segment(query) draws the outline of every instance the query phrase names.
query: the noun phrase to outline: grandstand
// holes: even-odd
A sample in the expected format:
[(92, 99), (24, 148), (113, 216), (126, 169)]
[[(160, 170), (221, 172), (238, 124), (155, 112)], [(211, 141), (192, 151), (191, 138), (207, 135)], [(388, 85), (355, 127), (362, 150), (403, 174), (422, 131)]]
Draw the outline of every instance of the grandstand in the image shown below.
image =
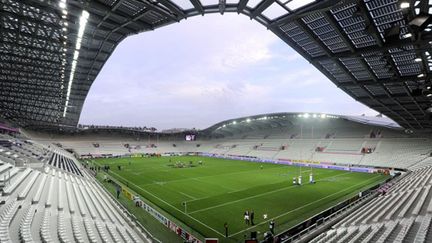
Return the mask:
[[(156, 134), (145, 132), (131, 133), (126, 129), (113, 134), (112, 130), (99, 128), (79, 130), (71, 134), (46, 135), (42, 133), (31, 134), (35, 142), (46, 145), (56, 143), (79, 158), (91, 158), (120, 156), (142, 154), (211, 154), (215, 156), (238, 157), (268, 161), (289, 161), (306, 164), (332, 165), (365, 168), (378, 168), (403, 173), (403, 177), (384, 185), (387, 191), (383, 196), (377, 192), (370, 194), (333, 218), (342, 217), (341, 221), (325, 233), (317, 235), (316, 242), (361, 240), (368, 242), (403, 239), (413, 242), (416, 237), (423, 237), (425, 242), (430, 237), (427, 230), (432, 194), (429, 194), (430, 167), (432, 149), (430, 137), (426, 134), (422, 135), (410, 133), (385, 118), (358, 117), (323, 114), (293, 113), (275, 113), (224, 121), (201, 131), (194, 131), (198, 138), (194, 141), (185, 141), (183, 136), (191, 131), (185, 131), (179, 134)], [(312, 240), (310, 235), (300, 237), (300, 240)], [(291, 241), (290, 237), (281, 234), (281, 238)]]
[[(432, 152), (430, 137), (409, 134), (398, 126), (391, 127), (368, 121), (359, 122), (355, 117), (346, 116), (326, 115), (326, 118), (304, 118), (302, 113), (277, 113), (258, 116), (254, 118), (239, 118), (234, 125), (231, 120), (221, 122), (217, 127), (213, 126), (197, 133), (198, 141), (184, 141), (182, 135), (177, 134), (154, 136), (147, 133), (129, 135), (125, 134), (112, 136), (109, 131), (99, 130), (91, 135), (88, 130), (76, 133), (83, 136), (76, 136), (60, 135), (51, 138), (39, 137), (38, 142), (47, 143), (59, 142), (64, 148), (74, 152), (77, 156), (90, 155), (96, 157), (102, 155), (120, 155), (138, 153), (155, 153), (159, 154), (175, 152), (187, 153), (192, 152), (211, 153), (221, 155), (248, 156), (266, 159), (282, 159), (327, 162), (339, 164), (369, 166), (388, 168), (408, 169), (413, 166), (419, 166), (428, 161)], [(125, 148), (125, 144), (129, 144), (129, 148)], [(370, 148), (370, 152), (362, 151)], [(261, 127), (251, 129), (256, 126)], [(376, 136), (377, 131), (380, 135)], [(278, 124), (276, 128), (274, 124)], [(98, 144), (97, 148), (94, 144)]]
[[(299, 242), (432, 242), (432, 141), (431, 82), (432, 4), (426, 0), (244, 0), (232, 1), (174, 0), (0, 0), (0, 242), (181, 242), (185, 240), (191, 242), (239, 242), (244, 240), (274, 242)], [(212, 13), (239, 13), (257, 21), (295, 50), (339, 88), (354, 99), (387, 117), (350, 116), (334, 114), (289, 112), (258, 115), (222, 121), (204, 130), (180, 130), (168, 133), (158, 132), (152, 127), (88, 126), (78, 124), (82, 108), (90, 88), (100, 71), (119, 43), (130, 35), (153, 30), (191, 17)], [(168, 181), (156, 181), (140, 186), (131, 183), (141, 180), (136, 172), (121, 169), (134, 158), (142, 164), (164, 156), (169, 156), (170, 171), (184, 181), (204, 158), (214, 158), (214, 168), (202, 171), (209, 177), (222, 176), (221, 180), (202, 187), (198, 178), (191, 183), (160, 190)], [(213, 214), (198, 220), (191, 214), (282, 191), (296, 187), (294, 194), (276, 194), (270, 201), (262, 200), (260, 204), (267, 208), (256, 226), (230, 225), (240, 231), (225, 236), (222, 232), (223, 223), (234, 215)], [(292, 207), (287, 213), (296, 212), (296, 217), (280, 227), (272, 235), (262, 231), (270, 220), (283, 218), (289, 203)], [(293, 176), (312, 175), (316, 167), (318, 180), (304, 187), (286, 186)], [(241, 176), (222, 177), (229, 170), (235, 173), (250, 172), (252, 166), (254, 170), (245, 181)], [(157, 180), (170, 174), (164, 166), (162, 171), (147, 166), (143, 169), (158, 171)], [(187, 211), (188, 202), (202, 200), (208, 205), (202, 209), (191, 202), (192, 212)], [(143, 187), (153, 187), (165, 193), (166, 198), (159, 197)], [(216, 230), (204, 223), (206, 217), (218, 223)], [(236, 188), (221, 188), (220, 184), (230, 180)], [(196, 188), (194, 195), (185, 194), (182, 187)], [(351, 188), (356, 188), (330, 201), (330, 197)], [(122, 175), (112, 173), (108, 166), (116, 166)], [(292, 199), (298, 197), (306, 205), (295, 205)], [(320, 212), (300, 210), (309, 205)], [(323, 199), (329, 199), (325, 204), (313, 205)], [(361, 181), (351, 186), (353, 178)], [(307, 199), (321, 195), (312, 202)], [(262, 194), (251, 195), (256, 190)]]

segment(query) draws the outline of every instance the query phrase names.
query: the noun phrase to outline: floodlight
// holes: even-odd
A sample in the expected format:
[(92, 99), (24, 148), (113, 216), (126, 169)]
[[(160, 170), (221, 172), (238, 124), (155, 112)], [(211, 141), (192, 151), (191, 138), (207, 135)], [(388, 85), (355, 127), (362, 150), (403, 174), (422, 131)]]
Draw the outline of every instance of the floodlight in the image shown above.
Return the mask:
[(309, 118), (309, 114), (307, 113), (306, 113), (302, 116), (305, 118)]
[(400, 4), (400, 8), (403, 9), (405, 9), (410, 7), (410, 3), (408, 2), (403, 2)]
[(411, 38), (412, 37), (412, 33), (408, 33), (406, 34), (405, 34), (401, 37), (406, 38)]

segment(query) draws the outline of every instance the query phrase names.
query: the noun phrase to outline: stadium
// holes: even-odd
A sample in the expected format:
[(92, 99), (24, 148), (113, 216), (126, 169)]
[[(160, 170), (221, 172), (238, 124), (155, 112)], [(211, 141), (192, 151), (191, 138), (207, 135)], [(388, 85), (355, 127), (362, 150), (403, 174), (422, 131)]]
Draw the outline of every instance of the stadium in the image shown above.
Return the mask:
[[(432, 2), (424, 0), (219, 0), (0, 0), (0, 242), (238, 242), (432, 242), (432, 237), (432, 105), (431, 58)], [(211, 14), (238, 13), (256, 21), (285, 43), (346, 94), (355, 100), (378, 112), (378, 116), (332, 114), (324, 112), (278, 112), (245, 116), (224, 120), (203, 129), (175, 129), (160, 131), (152, 127), (79, 124), (84, 104), (93, 83), (118, 45), (129, 36), (147, 32), (197, 16)]]

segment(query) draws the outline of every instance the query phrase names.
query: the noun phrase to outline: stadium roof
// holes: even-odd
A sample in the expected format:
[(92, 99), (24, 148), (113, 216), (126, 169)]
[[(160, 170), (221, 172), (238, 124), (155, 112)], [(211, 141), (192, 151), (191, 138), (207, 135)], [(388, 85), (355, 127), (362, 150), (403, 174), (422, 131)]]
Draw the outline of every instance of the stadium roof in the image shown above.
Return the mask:
[(429, 74), (432, 67), (431, 50), (432, 33), (429, 1), (400, 0), (220, 0), (54, 0), (0, 0), (0, 115), (19, 126), (30, 128), (76, 128), (84, 101), (92, 83), (115, 48), (127, 36), (155, 29), (197, 15), (212, 13), (239, 12), (261, 23), (304, 57), (340, 88), (356, 100), (386, 115), (405, 128), (416, 130), (428, 130), (432, 128), (432, 124), (427, 114), (431, 104), (432, 92), (430, 88)]
[(355, 116), (339, 115), (320, 113), (312, 112), (310, 113), (288, 112), (280, 113), (263, 114), (226, 120), (213, 125), (203, 130), (202, 132), (223, 137), (235, 134), (260, 130), (273, 129), (278, 129), (291, 126), (295, 123), (302, 123), (306, 121), (329, 119), (341, 119), (352, 122), (377, 127), (387, 128), (397, 130), (403, 130), (400, 126), (388, 118), (380, 116), (376, 117), (364, 116)]

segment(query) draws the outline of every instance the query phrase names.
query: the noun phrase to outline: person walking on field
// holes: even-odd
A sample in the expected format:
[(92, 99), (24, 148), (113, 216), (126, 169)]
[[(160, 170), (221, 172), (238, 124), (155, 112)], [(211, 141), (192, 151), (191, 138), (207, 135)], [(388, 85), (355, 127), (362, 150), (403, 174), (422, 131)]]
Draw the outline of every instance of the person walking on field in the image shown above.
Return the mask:
[(250, 222), (253, 227), (254, 224), (254, 212), (255, 211), (251, 210), (250, 215)]
[(275, 224), (273, 220), (271, 220), (269, 224), (269, 228), (272, 234), (274, 235), (274, 232)]
[(247, 224), (248, 226), (250, 222), (249, 213), (247, 210), (244, 214), (244, 218), (246, 226)]
[(117, 198), (118, 200), (120, 195), (121, 189), (119, 185), (118, 186), (117, 184), (116, 189)]
[(228, 226), (227, 222), (224, 223), (225, 232), (225, 236), (227, 239), (228, 235)]

